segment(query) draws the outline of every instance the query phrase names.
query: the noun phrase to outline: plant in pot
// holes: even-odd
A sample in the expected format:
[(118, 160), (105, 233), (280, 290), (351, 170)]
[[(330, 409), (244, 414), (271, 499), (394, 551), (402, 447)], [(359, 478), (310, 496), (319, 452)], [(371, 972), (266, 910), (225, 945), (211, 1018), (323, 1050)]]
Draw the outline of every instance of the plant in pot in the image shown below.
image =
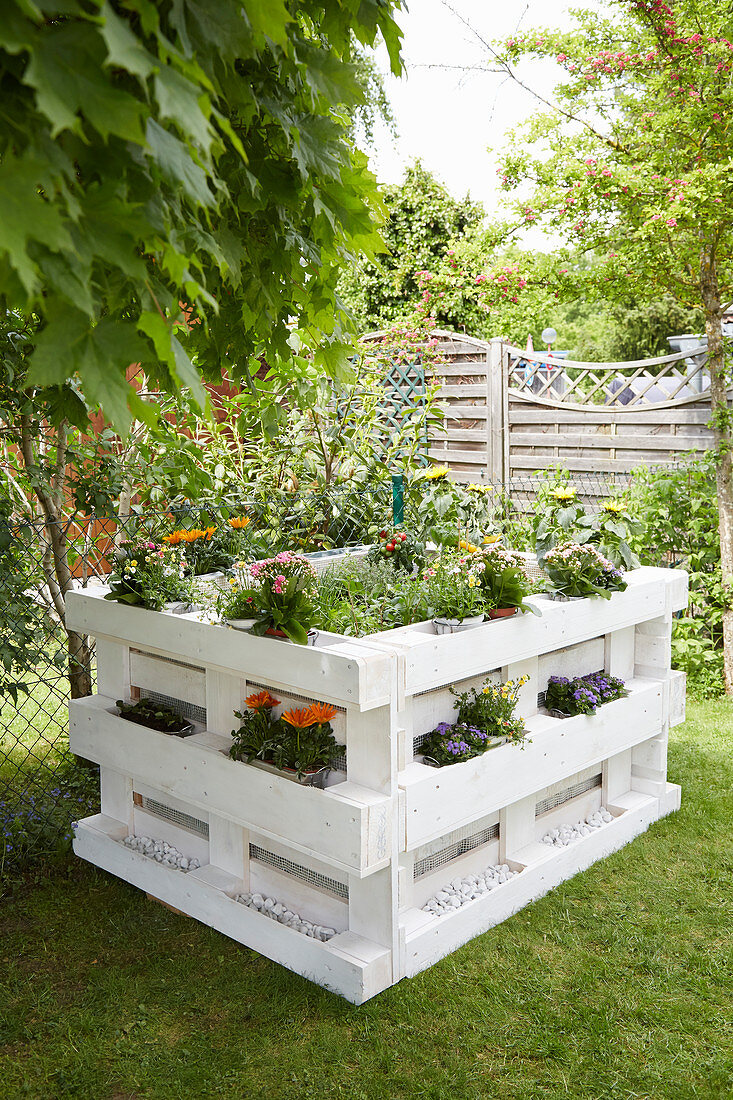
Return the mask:
[(525, 734), (523, 720), (514, 714), (519, 698), (519, 691), (528, 681), (530, 677), (524, 676), (517, 679), (495, 684), (488, 677), (480, 687), (461, 692), (450, 689), (456, 700), (457, 721), (480, 729), (493, 738), (498, 738), (509, 741), (523, 741)]
[(195, 726), (172, 708), (151, 699), (141, 699), (133, 703), (126, 703), (122, 700), (117, 700), (116, 704), (120, 717), (154, 730), (178, 737), (187, 737), (195, 732)]
[(335, 756), (344, 751), (335, 740), (330, 720), (338, 713), (337, 708), (323, 703), (314, 703), (307, 707), (286, 709), (278, 719), (274, 715), (274, 709), (280, 702), (265, 691), (246, 699), (249, 710), (243, 714), (234, 712), (243, 721), (239, 730), (231, 731), (234, 741), (228, 754), (234, 759), (267, 766), (305, 785), (322, 786)]
[(287, 639), (298, 644), (314, 644), (318, 632), (309, 628), (315, 614), (315, 600), (317, 592), (317, 577), (315, 569), (305, 558), (285, 551), (271, 558), (255, 562), (238, 570), (232, 592), (222, 605), (222, 615), (230, 621), (241, 616), (241, 611), (250, 610), (251, 626), (239, 627), (259, 636), (267, 634)]
[(163, 541), (170, 546), (180, 547), (192, 575), (196, 577), (225, 570), (231, 567), (236, 556), (232, 545), (232, 532), (229, 526), (225, 529), (216, 525), (211, 525), (204, 528), (178, 529), (163, 537)]
[(372, 545), (367, 556), (372, 561), (387, 561), (397, 570), (412, 573), (415, 568), (421, 566), (425, 557), (425, 548), (411, 534), (397, 529), (381, 529), (378, 534), (378, 541)]
[(166, 546), (161, 546), (147, 539), (122, 544), (116, 552), (113, 561), (113, 569), (108, 578), (110, 590), (105, 599), (159, 611), (168, 603), (180, 601), (186, 606), (191, 597), (190, 585), (186, 579), (186, 566), (180, 554)]
[(522, 560), (516, 553), (494, 544), (482, 548), (474, 559), (474, 566), (487, 608), (487, 615), (490, 620), (514, 616), (518, 612), (530, 611), (536, 614), (541, 614), (536, 608), (524, 603), (524, 599), (530, 592), (532, 584), (523, 566)]
[(432, 614), (435, 631), (439, 634), (454, 633), (480, 625), (484, 621), (485, 600), (472, 561), (462, 558), (443, 556), (424, 572), (423, 577), (426, 584), (426, 598)]
[(509, 741), (518, 742), (523, 740), (525, 734), (523, 720), (514, 714), (520, 689), (529, 678), (523, 677), (518, 680), (496, 685), (487, 679), (481, 687), (462, 692), (451, 691), (456, 700), (454, 706), (458, 713), (456, 723), (440, 723), (424, 740), (420, 750), (426, 762), (435, 766), (444, 766), (463, 762)]
[(613, 591), (623, 591), (627, 587), (622, 570), (616, 567), (593, 546), (588, 544), (582, 545), (570, 541), (557, 545), (544, 556), (543, 567), (549, 583), (544, 587), (553, 599), (568, 600), (597, 596), (609, 599)]
[(598, 706), (611, 701), (622, 698), (629, 695), (622, 679), (601, 672), (573, 678), (554, 676), (549, 678), (545, 696), (545, 706), (551, 715), (564, 718), (582, 714), (594, 714)]

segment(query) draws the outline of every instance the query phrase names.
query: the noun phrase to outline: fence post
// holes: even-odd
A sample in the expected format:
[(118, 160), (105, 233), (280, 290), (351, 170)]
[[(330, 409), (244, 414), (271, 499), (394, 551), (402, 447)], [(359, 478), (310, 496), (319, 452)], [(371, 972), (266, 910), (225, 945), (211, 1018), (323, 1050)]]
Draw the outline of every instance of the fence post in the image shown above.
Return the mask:
[(503, 342), (500, 337), (493, 337), (489, 342), (487, 357), (487, 371), (486, 375), (487, 393), (487, 470), (488, 478), (492, 483), (504, 485), (509, 473), (507, 457), (508, 447), (508, 380)]
[(393, 527), (400, 527), (404, 522), (404, 486), (402, 474), (392, 475), (393, 522)]

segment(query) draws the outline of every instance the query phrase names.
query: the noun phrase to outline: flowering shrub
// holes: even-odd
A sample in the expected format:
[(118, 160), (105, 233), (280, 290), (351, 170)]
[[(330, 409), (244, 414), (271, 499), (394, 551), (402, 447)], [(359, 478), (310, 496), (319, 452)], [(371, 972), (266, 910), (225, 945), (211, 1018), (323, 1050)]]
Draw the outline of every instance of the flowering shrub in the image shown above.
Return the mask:
[(521, 687), (528, 682), (529, 677), (522, 677), (516, 680), (509, 680), (500, 684), (493, 684), (488, 677), (480, 688), (473, 688), (466, 692), (451, 691), (457, 700), (455, 706), (458, 712), (458, 722), (477, 727), (493, 737), (505, 737), (512, 741), (521, 741), (524, 736), (523, 720), (514, 715)]
[(580, 545), (569, 541), (556, 546), (545, 555), (543, 565), (550, 582), (545, 587), (552, 594), (569, 597), (580, 597), (599, 596), (609, 599), (612, 591), (622, 591), (628, 586), (623, 578), (623, 572), (614, 565), (591, 545)]
[(177, 529), (162, 538), (164, 543), (180, 547), (193, 575), (199, 575), (218, 570), (230, 568), (241, 548), (242, 532), (252, 523), (249, 516), (229, 518), (225, 524), (214, 524), (201, 528)]
[(412, 572), (415, 566), (419, 566), (424, 561), (424, 546), (419, 543), (409, 533), (399, 530), (381, 529), (378, 535), (379, 541), (371, 547), (368, 556), (371, 561), (385, 560), (391, 563), (395, 569), (400, 569), (408, 573)]
[(458, 712), (456, 724), (441, 722), (424, 740), (421, 747), (422, 754), (441, 765), (459, 763), (482, 754), (504, 740), (521, 741), (524, 736), (523, 721), (514, 715), (519, 689), (529, 678), (524, 677), (518, 680), (495, 685), (486, 680), (481, 688), (459, 693), (450, 688), (456, 699), (455, 708)]
[(517, 608), (523, 611), (534, 609), (523, 603), (524, 599), (530, 592), (532, 584), (524, 568), (523, 561), (517, 554), (498, 545), (493, 544), (485, 547), (479, 552), (474, 560), (479, 582), (487, 607), (492, 609)]
[(168, 546), (161, 546), (151, 541), (141, 541), (122, 544), (115, 556), (113, 570), (109, 577), (110, 592), (104, 598), (159, 611), (167, 602), (186, 598), (190, 591), (185, 579), (187, 569), (182, 557)]
[(569, 716), (595, 713), (597, 707), (603, 704), (629, 695), (622, 680), (604, 673), (594, 673), (584, 676), (571, 679), (565, 677), (551, 676), (548, 681), (545, 704), (548, 710), (558, 710)]
[(459, 620), (484, 613), (485, 604), (484, 597), (471, 559), (445, 556), (439, 559), (424, 572), (423, 577), (426, 584), (426, 597), (433, 617)]
[(248, 709), (245, 713), (234, 712), (242, 723), (239, 729), (232, 731), (233, 742), (229, 754), (232, 759), (248, 761), (255, 759), (270, 763), (279, 768), (296, 771), (298, 776), (327, 767), (342, 750), (333, 735), (331, 720), (338, 712), (337, 708), (325, 703), (315, 702), (307, 707), (286, 709), (278, 718), (273, 713), (281, 702), (265, 690), (246, 698)]
[(252, 634), (263, 635), (268, 629), (281, 630), (292, 642), (307, 644), (307, 632), (313, 618), (316, 592), (316, 574), (312, 565), (303, 557), (285, 551), (274, 556), (239, 568), (237, 577), (232, 586), (233, 590), (220, 609), (225, 618), (253, 618)]

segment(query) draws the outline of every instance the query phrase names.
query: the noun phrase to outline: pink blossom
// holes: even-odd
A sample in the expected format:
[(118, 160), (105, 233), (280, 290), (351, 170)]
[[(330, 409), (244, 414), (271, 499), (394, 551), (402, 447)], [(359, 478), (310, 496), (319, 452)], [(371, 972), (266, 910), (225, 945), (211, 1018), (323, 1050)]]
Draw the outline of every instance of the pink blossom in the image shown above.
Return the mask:
[(674, 227), (678, 225), (676, 218), (672, 217), (668, 219), (667, 218), (666, 225), (670, 227)]

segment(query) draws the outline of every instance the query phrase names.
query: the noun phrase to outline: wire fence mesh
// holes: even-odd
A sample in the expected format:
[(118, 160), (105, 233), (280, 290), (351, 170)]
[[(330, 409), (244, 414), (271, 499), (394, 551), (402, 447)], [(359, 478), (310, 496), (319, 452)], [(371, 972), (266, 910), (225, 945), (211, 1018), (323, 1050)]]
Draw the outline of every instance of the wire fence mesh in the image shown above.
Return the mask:
[[(73, 820), (98, 810), (98, 780), (95, 768), (77, 760), (69, 750), (67, 705), (70, 696), (94, 690), (94, 651), (90, 639), (69, 640), (63, 621), (63, 597), (56, 590), (47, 524), (22, 522), (0, 511), (0, 871), (52, 859), (69, 850)], [(274, 492), (251, 499), (228, 503), (226, 516), (247, 515), (251, 522), (241, 530), (238, 553), (247, 558), (266, 557), (285, 549), (309, 553), (360, 544), (393, 519), (393, 484), (389, 480), (375, 485), (342, 488), (337, 491)], [(200, 502), (170, 509), (133, 509), (123, 519), (92, 516), (63, 520), (74, 587), (97, 584), (108, 575), (116, 545), (141, 535), (156, 539), (176, 528), (221, 523), (221, 502)], [(496, 496), (520, 516), (527, 516), (543, 478), (514, 478), (510, 487), (494, 486)], [(617, 489), (601, 475), (575, 482), (579, 495), (591, 506)], [(420, 501), (406, 493), (405, 525), (420, 512)]]

